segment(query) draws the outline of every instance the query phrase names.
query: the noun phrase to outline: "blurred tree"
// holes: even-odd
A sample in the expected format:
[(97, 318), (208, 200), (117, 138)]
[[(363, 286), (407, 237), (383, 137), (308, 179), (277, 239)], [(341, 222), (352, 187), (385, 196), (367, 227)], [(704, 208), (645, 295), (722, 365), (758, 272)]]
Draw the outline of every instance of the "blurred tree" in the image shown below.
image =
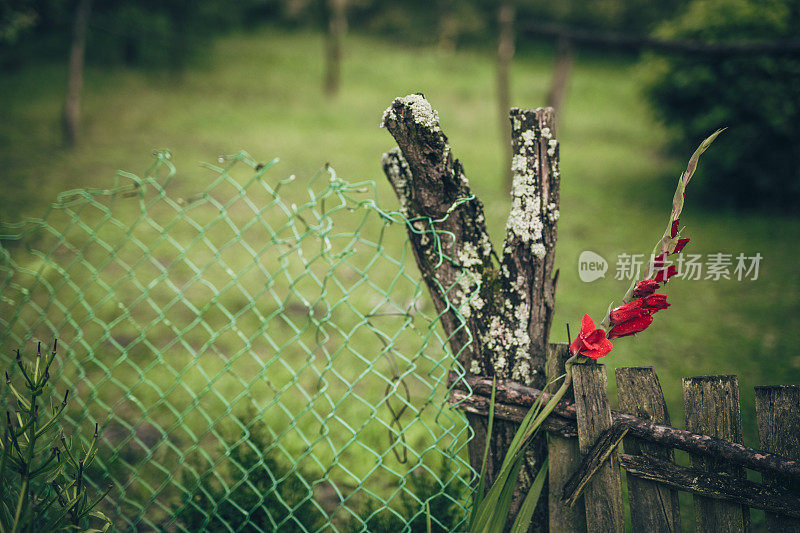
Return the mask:
[(201, 57), (216, 36), (227, 30), (242, 26), (250, 8), (257, 3), (253, 0), (234, 3), (224, 3), (211, 0), (140, 0), (121, 2), (117, 0), (96, 0), (96, 15), (91, 26), (95, 30), (90, 37), (88, 52), (91, 59), (101, 63), (122, 63), (133, 66), (147, 66), (166, 67), (179, 76), (191, 60)]
[[(796, 54), (705, 56), (699, 54), (649, 58), (644, 62), (647, 73), (647, 91), (659, 116), (676, 134), (676, 148), (684, 152), (718, 127), (728, 127), (720, 143), (706, 153), (706, 162), (697, 174), (697, 184), (707, 203), (732, 207), (771, 206), (797, 212), (800, 199), (800, 56)], [(694, 0), (679, 17), (661, 26), (658, 33), (662, 37), (708, 41), (755, 40), (797, 40), (800, 36), (800, 2), (780, 0)]]
[(555, 67), (546, 99), (546, 105), (553, 108), (556, 113), (556, 122), (560, 117), (560, 113), (566, 94), (573, 62), (573, 46), (571, 40), (565, 36), (561, 36), (558, 41)]
[(38, 15), (32, 0), (10, 0), (0, 3), (0, 44), (14, 43), (24, 33), (35, 26), (37, 21)]
[(64, 139), (66, 145), (70, 146), (74, 145), (77, 139), (80, 117), (80, 106), (83, 78), (86, 36), (91, 8), (92, 0), (79, 0), (76, 10), (72, 42), (70, 50), (68, 84), (63, 115)]
[(586, 29), (619, 31), (639, 35), (648, 33), (662, 21), (673, 15), (676, 9), (685, 4), (689, 0), (664, 0), (657, 2), (646, 0), (594, 0), (590, 2), (583, 0), (563, 0), (556, 2), (541, 0), (518, 0), (518, 17), (520, 28), (524, 28), (524, 22), (538, 23), (543, 22), (559, 23), (564, 25)]
[(326, 0), (327, 33), (326, 37), (324, 91), (327, 96), (332, 97), (338, 93), (340, 84), (342, 51), (342, 44), (347, 28), (347, 0)]
[(511, 190), (513, 175), (511, 168), (512, 157), (511, 136), (511, 128), (509, 122), (510, 98), (510, 69), (515, 50), (514, 19), (514, 5), (507, 0), (501, 3), (498, 9), (498, 40), (496, 62), (498, 115), (501, 132), (504, 173), (506, 177), (507, 190)]

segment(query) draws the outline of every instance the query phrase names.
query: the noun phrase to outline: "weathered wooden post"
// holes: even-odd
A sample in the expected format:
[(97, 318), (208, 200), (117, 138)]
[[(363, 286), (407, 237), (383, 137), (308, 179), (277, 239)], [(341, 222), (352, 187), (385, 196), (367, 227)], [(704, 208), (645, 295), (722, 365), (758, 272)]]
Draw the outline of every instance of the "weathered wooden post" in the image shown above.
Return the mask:
[[(633, 532), (669, 533), (681, 531), (680, 511), (677, 491), (672, 487), (628, 475), (627, 479), (628, 497)], [(669, 426), (671, 422), (659, 380), (653, 367), (629, 367), (616, 369), (616, 378), (620, 410), (640, 418)], [(632, 455), (642, 455), (674, 463), (674, 454), (671, 448), (654, 444), (638, 438), (631, 436), (625, 439), (624, 444), (625, 452)]]
[[(761, 386), (755, 388), (756, 411), (760, 442), (763, 449), (770, 452), (781, 454), (790, 459), (800, 459), (800, 434), (797, 429), (800, 425), (800, 386)], [(767, 527), (769, 532), (792, 533), (800, 532), (800, 519), (783, 516), (767, 512), (765, 517)], [(800, 494), (800, 482), (772, 474), (762, 473), (764, 483), (795, 491), (796, 494)]]
[[(540, 389), (545, 385), (545, 358), (554, 304), (555, 280), (552, 275), (559, 203), (558, 143), (552, 134), (553, 114), (549, 108), (532, 110), (510, 110), (513, 154), (512, 208), (506, 224), (506, 235), (500, 255), (496, 254), (487, 232), (482, 203), (472, 193), (460, 162), (455, 158), (435, 112), (423, 95), (415, 94), (395, 99), (383, 116), (383, 126), (393, 135), (399, 147), (383, 155), (383, 169), (398, 196), (402, 211), (409, 220), (408, 231), (418, 266), (428, 287), (454, 354), (467, 372), (512, 379)], [(497, 420), (491, 440), (491, 451), (487, 470), (489, 482), (494, 480), (517, 427), (517, 423)], [(512, 507), (511, 522), (545, 455), (545, 439), (543, 435), (531, 444)], [(479, 471), (486, 437), (486, 417), (467, 415), (475, 435), (469, 444), (471, 465)], [(530, 531), (547, 531), (547, 497), (542, 497)]]
[[(549, 473), (548, 479), (549, 499), (549, 523), (551, 532), (576, 533), (582, 533), (587, 530), (584, 498), (581, 495), (573, 506), (565, 505), (562, 499), (565, 484), (570, 479), (581, 464), (582, 457), (577, 439), (560, 436), (549, 431), (547, 440)], [(547, 378), (549, 382), (565, 373), (565, 363), (570, 357), (568, 344), (564, 343), (550, 344), (547, 362)], [(554, 393), (559, 388), (559, 383), (555, 383), (548, 388), (548, 392)], [(565, 396), (565, 400), (572, 401), (574, 396), (571, 388)]]
[[(738, 385), (738, 378), (734, 375), (715, 375), (683, 378), (683, 394), (685, 411), (686, 429), (690, 431), (724, 439), (741, 444), (743, 440)], [(695, 495), (693, 500), (698, 533), (726, 531), (724, 532), (741, 532), (750, 531), (749, 509), (735, 503), (721, 501)], [(712, 472), (724, 472), (734, 477), (746, 479), (744, 469), (721, 461), (692, 454), (690, 458), (692, 467), (698, 470)]]
[[(578, 439), (581, 454), (586, 455), (604, 432), (610, 429), (613, 424), (610, 406), (606, 393), (607, 381), (605, 365), (590, 363), (573, 366), (573, 381), (578, 430)], [(618, 454), (615, 450), (599, 468), (588, 483), (584, 499), (587, 529), (588, 533), (623, 533), (625, 529), (624, 510), (622, 502), (621, 478)]]

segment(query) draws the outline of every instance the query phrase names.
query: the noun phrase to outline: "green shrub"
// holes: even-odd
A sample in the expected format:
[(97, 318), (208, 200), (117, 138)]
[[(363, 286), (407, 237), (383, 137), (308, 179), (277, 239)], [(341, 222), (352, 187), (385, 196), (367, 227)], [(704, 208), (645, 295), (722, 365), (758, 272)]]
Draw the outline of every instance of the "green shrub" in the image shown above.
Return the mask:
[(454, 477), (449, 462), (444, 461), (435, 476), (425, 469), (420, 468), (413, 472), (406, 478), (407, 482), (405, 489), (400, 493), (399, 504), (396, 509), (379, 508), (371, 498), (360, 513), (360, 517), (352, 519), (347, 531), (368, 531), (372, 533), (392, 533), (400, 531), (410, 531), (414, 533), (427, 533), (427, 518), (426, 501), (430, 512), (432, 532), (444, 532), (455, 531), (465, 517), (463, 508), (458, 502), (462, 500), (462, 484), (455, 482), (448, 482)]
[(184, 475), (183, 484), (194, 488), (177, 511), (177, 522), (187, 531), (227, 531), (231, 528), (238, 532), (261, 532), (278, 530), (282, 532), (296, 532), (315, 531), (325, 523), (326, 519), (320, 507), (315, 504), (308, 476), (287, 462), (272, 445), (265, 428), (255, 425), (230, 447), (229, 458), (226, 465), (204, 473), (199, 481), (191, 482), (189, 475)]
[[(81, 450), (64, 432), (60, 419), (68, 403), (69, 389), (64, 393), (63, 400), (54, 398), (49, 387), (50, 369), (56, 355), (56, 342), (50, 354), (42, 354), (40, 344), (35, 356), (25, 359), (18, 350), (16, 356), (17, 372), (5, 371), (5, 383), (1, 404), (7, 408), (0, 443), (0, 531), (54, 532), (67, 531), (97, 532), (106, 531), (112, 524), (96, 507), (109, 491), (97, 496), (90, 495), (88, 474), (97, 452), (99, 433), (97, 425), (89, 446)], [(12, 376), (18, 378), (16, 388)]]
[[(749, 207), (766, 206), (795, 210), (800, 196), (800, 56), (743, 55), (722, 57), (695, 55), (679, 55), (647, 59), (647, 91), (659, 116), (675, 132), (676, 148), (684, 153), (720, 126), (729, 128), (705, 157), (707, 163), (698, 172), (695, 186), (706, 203), (730, 207)], [(667, 38), (709, 41), (761, 40), (798, 40), (800, 36), (800, 12), (796, 3), (776, 0), (694, 0), (681, 15), (660, 27), (658, 34)]]

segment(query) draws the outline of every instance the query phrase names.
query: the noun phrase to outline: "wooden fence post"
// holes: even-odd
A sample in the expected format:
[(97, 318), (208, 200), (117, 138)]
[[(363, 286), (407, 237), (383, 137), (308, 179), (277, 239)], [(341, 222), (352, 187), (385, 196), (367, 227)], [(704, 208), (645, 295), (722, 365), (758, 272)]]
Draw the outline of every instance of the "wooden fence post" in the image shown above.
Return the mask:
[[(718, 375), (683, 378), (683, 394), (685, 410), (686, 428), (690, 431), (724, 439), (741, 444), (743, 440), (739, 398), (738, 380), (735, 375)], [(737, 504), (694, 495), (694, 509), (698, 533), (740, 532), (749, 531), (749, 509)], [(692, 468), (709, 472), (725, 472), (737, 477), (746, 478), (744, 468), (734, 467), (722, 461), (696, 455), (691, 455)]]
[[(605, 366), (600, 364), (588, 363), (573, 366), (573, 381), (580, 453), (587, 454), (601, 434), (612, 426), (611, 411), (606, 393), (607, 381)], [(609, 533), (624, 532), (625, 528), (621, 485), (620, 464), (616, 450), (603, 465), (597, 470), (584, 491), (587, 528), (587, 532)]]
[[(680, 510), (677, 491), (661, 484), (627, 475), (627, 487), (633, 532), (681, 532)], [(643, 419), (670, 426), (670, 419), (659, 380), (653, 367), (631, 367), (615, 369), (620, 410)], [(674, 455), (671, 448), (649, 443), (635, 437), (629, 436), (624, 439), (625, 453), (633, 455), (645, 455), (674, 463)]]
[[(793, 459), (800, 459), (800, 405), (800, 386), (765, 386), (755, 387), (755, 401), (761, 449)], [(800, 532), (800, 519), (766, 513), (766, 524), (769, 532), (791, 533)], [(796, 491), (800, 495), (800, 481), (793, 482), (779, 476), (764, 473), (761, 478), (765, 484), (771, 484)]]
[[(577, 440), (573, 438), (565, 438), (552, 433), (548, 433), (549, 489), (549, 532), (569, 533), (574, 532), (582, 533), (586, 531), (586, 519), (583, 496), (580, 497), (574, 506), (570, 507), (561, 502), (564, 484), (568, 481), (580, 464), (581, 460), (581, 454)], [(549, 347), (546, 365), (547, 378), (548, 382), (565, 373), (564, 363), (570, 356), (567, 343), (552, 343)], [(547, 389), (552, 393), (560, 386), (560, 381), (553, 384)], [(565, 396), (565, 400), (571, 401), (574, 393), (570, 389)]]
[[(384, 113), (383, 125), (395, 139), (399, 147), (383, 155), (382, 168), (399, 199), (417, 264), (427, 285), (451, 348), (465, 372), (519, 382), (540, 389), (545, 386), (545, 365), (549, 331), (554, 309), (555, 280), (553, 276), (559, 209), (560, 173), (558, 163), (558, 143), (553, 134), (553, 112), (548, 108), (532, 110), (510, 109), (512, 147), (514, 152), (512, 202), (500, 255), (495, 253), (486, 226), (482, 203), (472, 193), (463, 169), (440, 126), (437, 113), (421, 93), (396, 99)], [(546, 455), (546, 437), (538, 434), (527, 449), (508, 517), (511, 524)], [(498, 419), (494, 426), (486, 471), (488, 484), (494, 482), (519, 423)], [(486, 417), (467, 416), (476, 437), (468, 443), (472, 467), (480, 471), (486, 432)], [(547, 530), (547, 497), (542, 497), (535, 511), (530, 532)]]

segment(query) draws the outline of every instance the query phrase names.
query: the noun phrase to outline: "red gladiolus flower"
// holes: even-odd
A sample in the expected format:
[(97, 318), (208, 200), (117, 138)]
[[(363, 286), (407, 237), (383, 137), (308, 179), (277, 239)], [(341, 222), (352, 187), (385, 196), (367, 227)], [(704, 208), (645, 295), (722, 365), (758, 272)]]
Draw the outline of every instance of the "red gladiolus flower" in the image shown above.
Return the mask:
[(664, 258), (665, 254), (661, 253), (653, 257), (653, 266), (655, 270), (661, 269), (664, 265)]
[(582, 320), (582, 327), (580, 332), (574, 341), (570, 344), (570, 352), (574, 354), (580, 354), (593, 359), (598, 359), (608, 354), (614, 345), (606, 338), (606, 334), (603, 329), (597, 328), (589, 315), (585, 314)]
[(677, 234), (678, 233), (678, 229), (679, 219), (677, 219), (673, 221), (671, 228), (671, 237), (674, 238)]
[(666, 301), (668, 295), (662, 294), (651, 294), (641, 299), (642, 305), (645, 309), (647, 309), (650, 313), (654, 313), (660, 310), (665, 309), (671, 305)]
[(651, 313), (649, 310), (643, 306), (643, 299), (637, 299), (616, 308), (611, 311), (609, 316), (611, 325), (614, 326), (636, 318), (640, 318)]
[(632, 295), (636, 298), (649, 295), (655, 292), (655, 290), (659, 287), (659, 283), (654, 280), (644, 280), (639, 282), (638, 282), (634, 288)]
[(670, 265), (666, 270), (662, 269), (656, 275), (654, 279), (659, 282), (665, 283), (673, 276), (677, 274), (677, 269), (674, 265)]
[(672, 253), (674, 254), (680, 252), (690, 240), (689, 238), (681, 238), (683, 239), (679, 239)]
[(609, 333), (608, 338), (611, 339), (635, 334), (640, 332), (647, 328), (653, 321), (653, 317), (649, 314), (644, 315), (627, 321), (617, 325), (612, 328)]

